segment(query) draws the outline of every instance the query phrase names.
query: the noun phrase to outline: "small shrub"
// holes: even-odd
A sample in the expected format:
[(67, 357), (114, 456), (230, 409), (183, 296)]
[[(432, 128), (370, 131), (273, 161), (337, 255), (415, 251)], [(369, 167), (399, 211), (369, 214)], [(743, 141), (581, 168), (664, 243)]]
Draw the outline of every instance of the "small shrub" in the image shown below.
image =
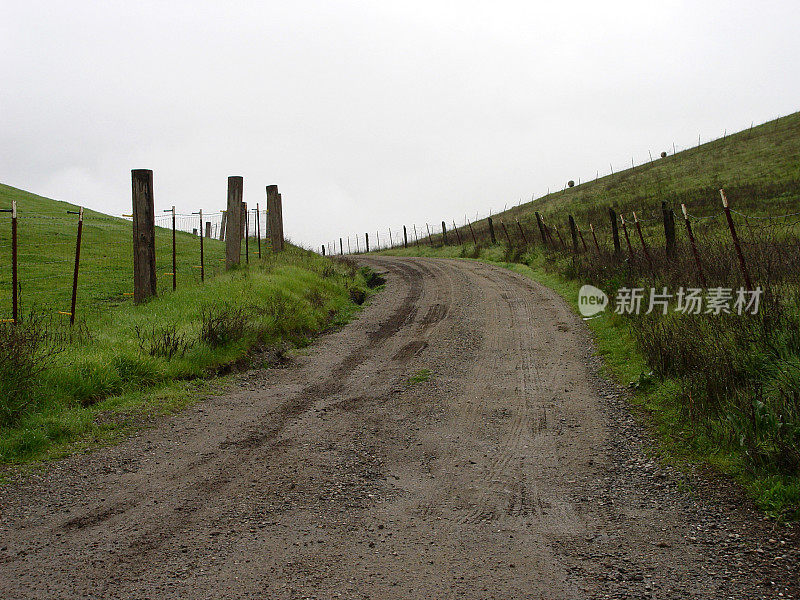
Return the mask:
[(177, 327), (168, 325), (166, 326), (154, 326), (148, 331), (136, 326), (135, 331), (139, 344), (141, 350), (151, 356), (165, 358), (170, 361), (174, 356), (181, 357), (185, 355), (187, 351), (193, 347), (193, 342), (189, 341), (185, 334), (178, 332)]
[(203, 309), (201, 315), (201, 323), (200, 340), (212, 348), (218, 348), (239, 340), (245, 335), (248, 329), (249, 319), (244, 307), (233, 307), (225, 305), (220, 306), (214, 305)]
[(0, 325), (0, 425), (8, 426), (14, 424), (31, 408), (35, 401), (37, 383), (42, 372), (47, 369), (54, 357), (63, 351), (65, 347), (52, 322), (43, 316), (32, 313), (29, 317), (15, 324), (5, 323)]

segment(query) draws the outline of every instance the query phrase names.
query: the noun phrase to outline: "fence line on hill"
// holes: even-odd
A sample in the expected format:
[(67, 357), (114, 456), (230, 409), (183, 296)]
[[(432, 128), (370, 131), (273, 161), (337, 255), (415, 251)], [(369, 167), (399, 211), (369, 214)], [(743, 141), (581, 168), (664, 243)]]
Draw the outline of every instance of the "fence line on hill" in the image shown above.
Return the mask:
[[(283, 246), (282, 208), (276, 186), (267, 187), (267, 210), (258, 202), (252, 208), (242, 201), (237, 208), (241, 227), (232, 227), (227, 216), (231, 211), (231, 200), (224, 211), (180, 213), (172, 207), (155, 212), (151, 182), (149, 192), (143, 200), (147, 214), (143, 223), (152, 230), (146, 241), (146, 251), (153, 258), (144, 276), (153, 284), (145, 291), (137, 288), (134, 262), (142, 244), (131, 214), (118, 217), (87, 211), (81, 207), (58, 214), (27, 208), (24, 202), (13, 201), (10, 207), (0, 208), (0, 323), (14, 324), (32, 310), (53, 314), (73, 324), (77, 315), (87, 316), (132, 301), (139, 301), (188, 285), (200, 284), (243, 261), (247, 263)], [(232, 260), (227, 255), (228, 247), (234, 248)], [(152, 183), (152, 171), (143, 173)], [(137, 200), (134, 170), (134, 205)], [(122, 235), (128, 227), (132, 235)]]

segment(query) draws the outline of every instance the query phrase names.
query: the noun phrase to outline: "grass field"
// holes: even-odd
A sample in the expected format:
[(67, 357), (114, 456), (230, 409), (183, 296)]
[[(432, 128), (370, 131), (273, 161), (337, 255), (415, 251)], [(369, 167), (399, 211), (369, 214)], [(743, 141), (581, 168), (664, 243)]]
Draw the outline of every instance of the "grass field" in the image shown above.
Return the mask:
[[(18, 272), (22, 312), (35, 308), (56, 314), (70, 310), (70, 304), (78, 217), (67, 212), (79, 210), (77, 206), (49, 199), (5, 185), (0, 184), (0, 209), (9, 209), (14, 199), (18, 204)], [(91, 318), (111, 307), (132, 302), (132, 226), (129, 220), (85, 209), (76, 314)], [(177, 283), (180, 288), (200, 282), (200, 266), (199, 238), (179, 229), (199, 226), (199, 218), (195, 216), (179, 216), (176, 238)], [(159, 294), (172, 291), (172, 246), (171, 215), (162, 212), (156, 215), (156, 251)], [(11, 310), (11, 219), (9, 213), (0, 213), (0, 319), (9, 318)], [(211, 277), (224, 271), (224, 242), (209, 238), (204, 241), (206, 274)], [(209, 215), (204, 220), (219, 219), (218, 215)]]
[[(800, 112), (711, 143), (551, 195), (494, 216), (498, 244), (489, 244), (486, 220), (472, 225), (479, 243), (441, 247), (441, 236), (434, 237), (434, 247), (422, 246), (386, 251), (395, 254), (444, 256), (486, 260), (517, 269), (558, 290), (575, 306), (579, 286), (589, 283), (605, 291), (613, 303), (620, 288), (644, 288), (643, 306), (647, 307), (651, 289), (675, 292), (681, 287), (701, 287), (707, 300), (709, 287), (736, 289), (745, 284), (718, 192), (724, 187), (730, 200), (749, 276), (763, 291), (758, 315), (676, 314), (674, 296), (668, 314), (615, 315), (607, 312), (589, 321), (611, 374), (634, 389), (635, 401), (648, 411), (648, 420), (660, 436), (662, 453), (670, 459), (708, 464), (741, 480), (764, 510), (779, 518), (800, 518), (800, 250)], [(632, 251), (628, 247), (620, 222), (621, 253), (613, 252), (608, 208), (612, 207), (627, 220)], [(661, 202), (676, 212), (677, 252), (667, 256)], [(679, 206), (686, 203), (699, 249), (702, 276), (691, 253)], [(578, 252), (574, 252), (567, 216), (573, 216), (587, 246), (578, 238)], [(534, 211), (542, 214), (551, 234), (543, 244)], [(633, 211), (638, 212), (647, 254), (633, 224)], [(595, 225), (600, 251), (595, 247), (589, 224)], [(471, 240), (469, 228), (461, 230), (462, 240)], [(526, 234), (524, 241), (515, 221), (519, 220)], [(508, 239), (500, 223), (507, 224)]]
[[(153, 415), (179, 407), (218, 386), (221, 380), (211, 378), (245, 361), (260, 360), (253, 350), (270, 349), (281, 351), (302, 346), (315, 334), (350, 317), (369, 293), (363, 273), (350, 264), (329, 260), (291, 245), (278, 255), (265, 253), (262, 261), (252, 257), (249, 265), (224, 273), (217, 269), (210, 270), (203, 285), (193, 268), (199, 240), (190, 234), (178, 234), (179, 286), (173, 293), (170, 277), (159, 277), (159, 297), (137, 306), (121, 291), (130, 289), (130, 222), (93, 212), (86, 212), (86, 260), (80, 292), (81, 303), (89, 308), (74, 329), (57, 311), (69, 299), (62, 289), (53, 289), (52, 281), (60, 281), (60, 271), (70, 259), (68, 251), (75, 238), (60, 242), (61, 215), (74, 207), (5, 187), (0, 198), (4, 204), (13, 197), (19, 202), (21, 261), (24, 265), (23, 298), (28, 298), (19, 324), (0, 323), (0, 462), (21, 462), (53, 456), (113, 439)], [(171, 232), (159, 231), (157, 250), (167, 245), (171, 251)], [(221, 254), (221, 242), (207, 239), (210, 257)], [(36, 224), (24, 223), (24, 214), (38, 214)], [(10, 292), (3, 278), (1, 292)]]

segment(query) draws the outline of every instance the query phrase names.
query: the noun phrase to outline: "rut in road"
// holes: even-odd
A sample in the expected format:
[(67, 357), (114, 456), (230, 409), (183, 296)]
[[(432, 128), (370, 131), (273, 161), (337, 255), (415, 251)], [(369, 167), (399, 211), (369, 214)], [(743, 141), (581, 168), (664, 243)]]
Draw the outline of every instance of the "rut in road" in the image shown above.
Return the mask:
[[(0, 598), (426, 598), (761, 597), (762, 579), (736, 567), (722, 547), (712, 551), (696, 540), (697, 504), (677, 489), (676, 483), (659, 472), (630, 439), (631, 417), (613, 401), (612, 385), (599, 379), (584, 325), (553, 292), (502, 268), (468, 261), (374, 257), (363, 262), (387, 274), (387, 288), (348, 326), (319, 340), (288, 367), (249, 372), (232, 392), (206, 400), (115, 447), (58, 462), (41, 475), (1, 490)], [(422, 368), (433, 372), (429, 381), (409, 381)]]

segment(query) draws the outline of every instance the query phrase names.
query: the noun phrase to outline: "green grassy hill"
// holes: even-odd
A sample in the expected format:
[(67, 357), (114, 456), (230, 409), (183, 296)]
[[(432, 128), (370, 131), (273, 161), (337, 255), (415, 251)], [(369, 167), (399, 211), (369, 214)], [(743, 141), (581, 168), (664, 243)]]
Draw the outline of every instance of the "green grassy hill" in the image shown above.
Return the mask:
[[(5, 185), (0, 184), (0, 209), (10, 208), (13, 200), (17, 201), (18, 219), (18, 270), (21, 312), (33, 309), (45, 310), (54, 314), (69, 311), (72, 285), (78, 216), (67, 213), (78, 210), (77, 206), (43, 197)], [(132, 302), (132, 223), (128, 220), (85, 209), (76, 314), (89, 318), (114, 306)], [(177, 223), (178, 232), (176, 238), (178, 286), (197, 285), (200, 280), (199, 238), (185, 231), (200, 225), (197, 216), (178, 216)], [(158, 213), (156, 217), (156, 251), (159, 294), (170, 292), (172, 288), (172, 249), (171, 214)], [(9, 318), (11, 311), (11, 214), (0, 212), (0, 319)], [(211, 278), (224, 269), (224, 243), (211, 238), (204, 240), (206, 273)]]

